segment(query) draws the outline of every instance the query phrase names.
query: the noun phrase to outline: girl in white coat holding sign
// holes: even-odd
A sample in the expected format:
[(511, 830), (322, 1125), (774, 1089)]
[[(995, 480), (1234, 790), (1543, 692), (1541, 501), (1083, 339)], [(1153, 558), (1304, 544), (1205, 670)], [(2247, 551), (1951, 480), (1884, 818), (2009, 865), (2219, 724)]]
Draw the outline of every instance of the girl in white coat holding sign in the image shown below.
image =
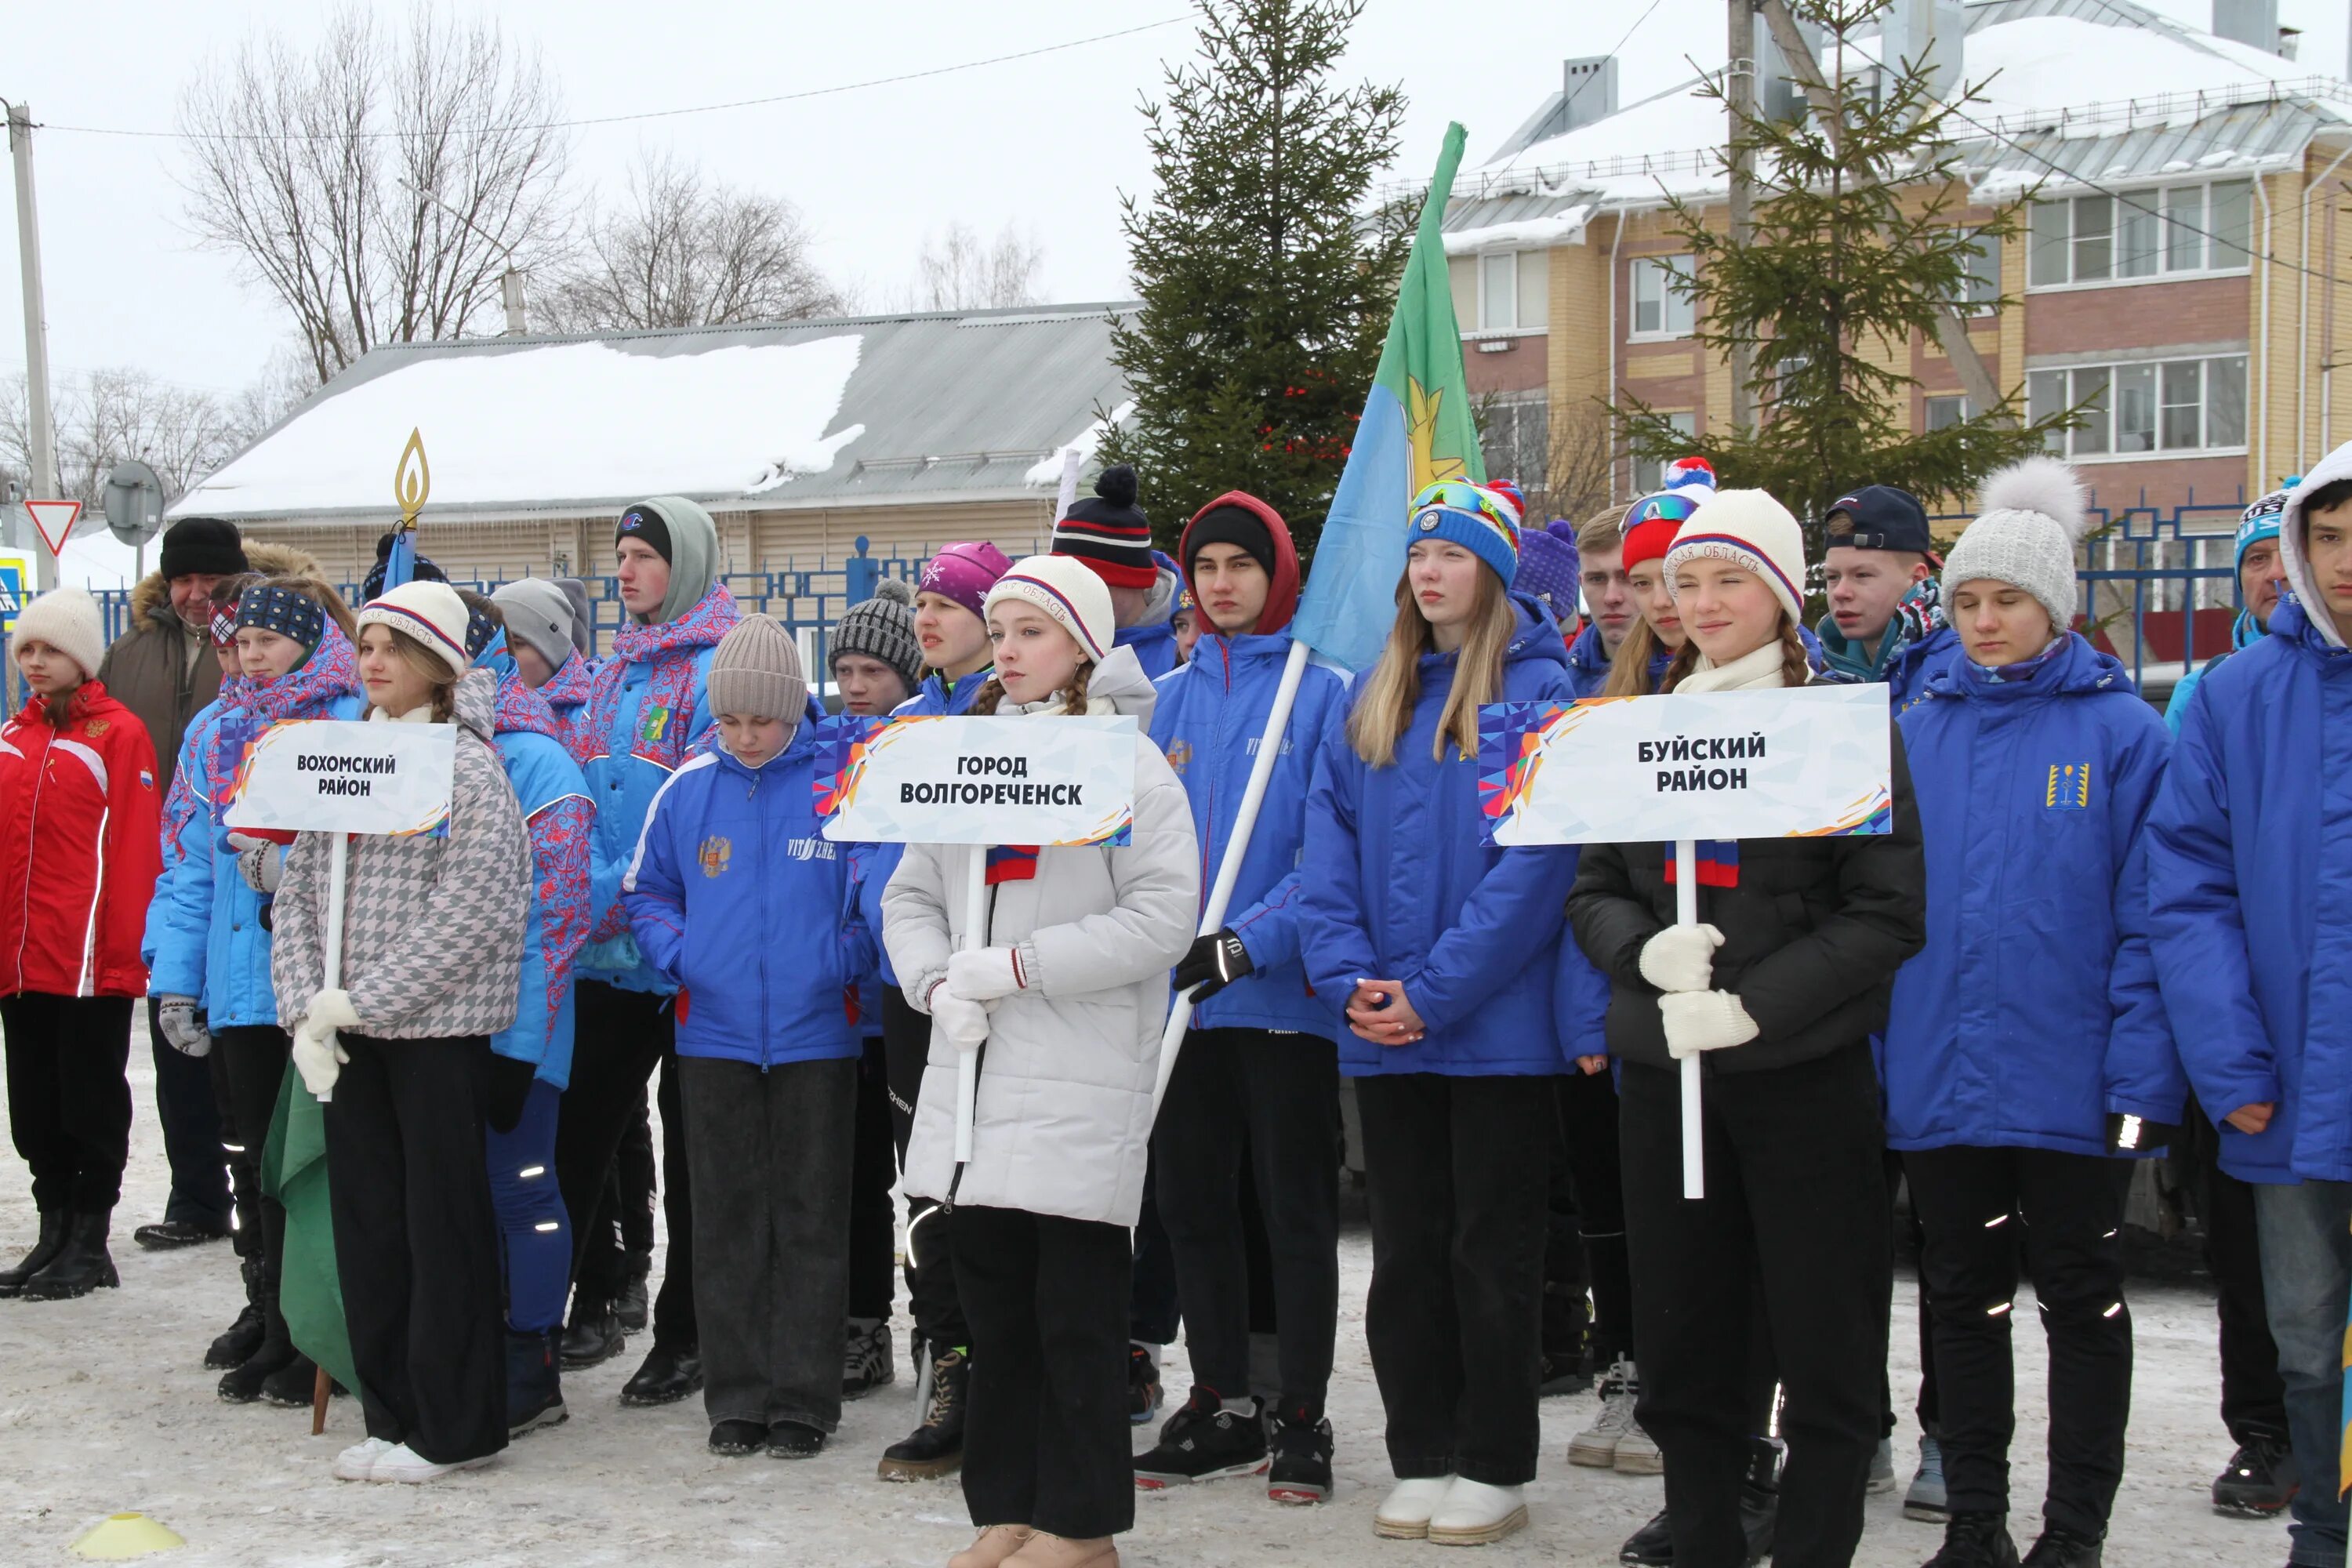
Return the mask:
[[(984, 601), (996, 671), (971, 709), (979, 716), (1132, 715), (1138, 719), (1131, 842), (1124, 847), (1000, 847), (985, 852), (988, 918), (982, 947), (962, 952), (962, 917), (978, 853), (961, 847), (910, 846), (883, 896), (886, 946), (908, 1003), (932, 1016), (931, 1048), (905, 1164), (905, 1191), (945, 1203), (958, 1286), (971, 1329), (971, 1406), (962, 1474), (967, 1505), (982, 1534), (950, 1568), (1116, 1568), (1112, 1536), (1133, 1524), (1127, 1384), (1129, 1237), (1140, 1205), (1170, 970), (1191, 944), (1200, 890), (1196, 843), (1182, 788), (1146, 731), (1155, 694), (1128, 649), (1113, 649), (1114, 612), (1102, 582), (1076, 560), (1033, 556), (1005, 573)], [(961, 1052), (982, 1053), (971, 1160), (960, 1170), (954, 1158), (956, 1080)]]

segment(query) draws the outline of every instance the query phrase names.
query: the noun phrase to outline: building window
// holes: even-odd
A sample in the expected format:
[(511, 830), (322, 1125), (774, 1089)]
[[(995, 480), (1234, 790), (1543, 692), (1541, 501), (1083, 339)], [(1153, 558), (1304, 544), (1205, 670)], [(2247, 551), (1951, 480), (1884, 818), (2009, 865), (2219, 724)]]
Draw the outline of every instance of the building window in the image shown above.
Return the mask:
[(1549, 312), (1549, 253), (1541, 250), (1495, 252), (1449, 258), (1449, 271), (1458, 328), (1465, 333), (1546, 331)]
[(1961, 305), (1966, 313), (1973, 315), (1990, 313), (2000, 296), (2000, 253), (1998, 240), (1979, 235), (1973, 238), (1967, 259), (1967, 269)]
[(2034, 203), (2030, 216), (2029, 286), (2038, 288), (2140, 280), (2188, 274), (2243, 271), (2250, 266), (2252, 183), (2246, 179), (2171, 187), (2153, 187)]
[(2243, 355), (2031, 371), (2028, 377), (2028, 416), (2037, 420), (2080, 405), (2085, 423), (2074, 431), (2053, 434), (2051, 450), (2075, 458), (2128, 457), (2243, 448), (2246, 437), (2247, 360)]
[(1695, 327), (1695, 306), (1687, 290), (1694, 268), (1694, 258), (1686, 255), (1636, 258), (1632, 265), (1633, 338), (1664, 339), (1689, 337)]
[(1534, 499), (1548, 490), (1549, 401), (1548, 393), (1541, 391), (1486, 401), (1478, 409), (1479, 442), (1488, 475), (1515, 480), (1524, 493)]
[(1959, 425), (1969, 417), (1968, 400), (1961, 395), (1927, 396), (1924, 402), (1924, 431), (1933, 433)]
[[(1667, 459), (1649, 458), (1636, 456), (1633, 463), (1633, 493), (1637, 496), (1648, 494), (1662, 488), (1664, 468)], [(1696, 430), (1696, 416), (1692, 411), (1665, 415), (1666, 423), (1679, 435), (1685, 437), (1695, 437)]]

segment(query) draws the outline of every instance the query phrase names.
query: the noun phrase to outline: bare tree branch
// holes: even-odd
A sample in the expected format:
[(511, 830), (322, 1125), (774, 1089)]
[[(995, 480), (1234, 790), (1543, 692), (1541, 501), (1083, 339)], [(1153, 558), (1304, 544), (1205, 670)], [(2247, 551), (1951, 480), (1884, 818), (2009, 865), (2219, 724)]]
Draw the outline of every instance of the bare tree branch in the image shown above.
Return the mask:
[(984, 244), (970, 226), (957, 218), (937, 237), (927, 236), (918, 258), (914, 300), (916, 308), (932, 311), (1014, 307), (1040, 302), (1037, 277), (1044, 260), (1043, 246), (1021, 235), (1009, 222), (992, 244)]

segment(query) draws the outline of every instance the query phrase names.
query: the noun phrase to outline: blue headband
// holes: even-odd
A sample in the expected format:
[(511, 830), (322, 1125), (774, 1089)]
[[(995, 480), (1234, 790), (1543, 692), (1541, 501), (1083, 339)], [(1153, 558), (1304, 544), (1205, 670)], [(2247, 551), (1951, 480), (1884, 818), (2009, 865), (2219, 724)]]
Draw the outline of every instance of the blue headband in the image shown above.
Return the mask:
[(325, 615), (321, 605), (308, 595), (282, 586), (256, 585), (246, 589), (240, 596), (236, 619), (236, 627), (253, 626), (288, 637), (309, 649), (316, 649), (323, 636)]

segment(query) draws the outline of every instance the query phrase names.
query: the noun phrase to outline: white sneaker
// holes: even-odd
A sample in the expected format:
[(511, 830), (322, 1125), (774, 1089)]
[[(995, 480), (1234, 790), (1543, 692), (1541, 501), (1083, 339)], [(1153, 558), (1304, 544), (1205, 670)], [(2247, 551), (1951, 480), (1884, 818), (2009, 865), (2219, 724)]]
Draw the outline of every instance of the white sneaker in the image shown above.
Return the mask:
[(1613, 1458), (1613, 1468), (1620, 1474), (1651, 1475), (1663, 1474), (1664, 1468), (1662, 1456), (1656, 1443), (1642, 1427), (1637, 1421), (1629, 1417), (1627, 1431), (1618, 1439)]
[(370, 1437), (341, 1451), (333, 1462), (331, 1473), (338, 1479), (362, 1481), (370, 1479), (375, 1466), (383, 1456), (394, 1449), (394, 1445), (380, 1437)]
[(376, 1459), (366, 1479), (373, 1481), (415, 1484), (434, 1480), (457, 1471), (479, 1468), (489, 1464), (494, 1456), (484, 1456), (446, 1464), (433, 1462), (417, 1454), (404, 1443), (390, 1447)]
[(1457, 1478), (1428, 1521), (1427, 1538), (1433, 1544), (1479, 1545), (1497, 1542), (1528, 1526), (1528, 1516), (1522, 1487), (1497, 1487)]
[(1601, 1411), (1593, 1423), (1572, 1437), (1567, 1456), (1570, 1464), (1591, 1468), (1612, 1468), (1622, 1439), (1633, 1429), (1639, 1379), (1633, 1361), (1621, 1355), (1604, 1375), (1600, 1389)]
[(1402, 1479), (1376, 1510), (1374, 1520), (1376, 1536), (1387, 1539), (1423, 1539), (1428, 1537), (1432, 1515), (1457, 1481), (1454, 1476)]

